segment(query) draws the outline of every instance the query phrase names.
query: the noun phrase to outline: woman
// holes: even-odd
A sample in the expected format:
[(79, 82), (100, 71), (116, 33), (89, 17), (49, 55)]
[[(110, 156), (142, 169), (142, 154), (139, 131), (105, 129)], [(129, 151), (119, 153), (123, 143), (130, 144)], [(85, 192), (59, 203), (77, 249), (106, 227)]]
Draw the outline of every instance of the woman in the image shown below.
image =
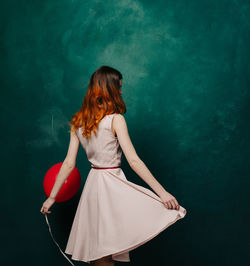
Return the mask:
[[(114, 265), (115, 261), (130, 262), (129, 251), (147, 242), (186, 214), (186, 210), (180, 206), (176, 198), (164, 189), (162, 185), (158, 182), (137, 154), (129, 136), (126, 122), (123, 114), (127, 111), (122, 98), (122, 74), (113, 68), (106, 66), (102, 66), (92, 74), (86, 95), (81, 108), (72, 118), (70, 122), (70, 141), (68, 151), (49, 197), (43, 204), (40, 211), (44, 214), (51, 213), (50, 208), (55, 201), (56, 196), (62, 185), (76, 165), (76, 160), (79, 144), (83, 147), (92, 166), (85, 183), (72, 226), (65, 252), (72, 255), (72, 259), (86, 262), (92, 265)], [(123, 152), (130, 166), (154, 191), (138, 185), (127, 180), (121, 168), (121, 157)]]

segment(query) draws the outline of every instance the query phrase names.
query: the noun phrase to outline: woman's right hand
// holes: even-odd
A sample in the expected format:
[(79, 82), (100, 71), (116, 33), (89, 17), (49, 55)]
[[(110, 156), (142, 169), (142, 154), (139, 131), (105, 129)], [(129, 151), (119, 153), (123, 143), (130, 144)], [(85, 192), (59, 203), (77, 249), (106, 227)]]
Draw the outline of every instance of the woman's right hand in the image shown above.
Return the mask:
[(180, 206), (177, 201), (175, 197), (166, 191), (164, 193), (160, 195), (160, 197), (163, 203), (167, 209), (172, 209), (179, 210), (180, 208)]
[(52, 212), (48, 210), (50, 209), (49, 208), (55, 203), (55, 199), (51, 197), (48, 197), (44, 202), (41, 209), (40, 210), (41, 213), (44, 214), (48, 213), (48, 214)]

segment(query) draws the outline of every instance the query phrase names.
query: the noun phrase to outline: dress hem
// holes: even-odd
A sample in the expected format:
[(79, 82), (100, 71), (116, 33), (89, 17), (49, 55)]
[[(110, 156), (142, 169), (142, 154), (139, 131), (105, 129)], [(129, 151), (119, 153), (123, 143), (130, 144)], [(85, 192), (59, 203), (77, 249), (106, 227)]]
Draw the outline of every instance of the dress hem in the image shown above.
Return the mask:
[[(144, 244), (149, 241), (153, 238), (155, 237), (168, 227), (173, 224), (178, 220), (182, 218), (186, 215), (186, 210), (184, 209), (183, 215), (178, 214), (176, 218), (174, 220), (163, 227), (158, 231), (149, 237), (144, 240), (137, 243), (138, 244), (133, 244), (133, 245), (127, 248), (119, 250), (114, 253), (106, 253), (100, 256), (89, 259), (82, 259), (75, 257), (72, 256), (71, 259), (77, 261), (82, 261), (87, 263), (90, 264), (90, 261), (96, 260), (101, 258), (105, 256), (112, 255), (112, 259), (116, 261), (125, 262), (130, 262), (130, 260), (122, 260), (114, 259), (113, 256), (116, 256), (121, 254), (125, 252), (128, 252)], [(68, 252), (65, 251), (66, 254), (72, 255), (72, 253)]]

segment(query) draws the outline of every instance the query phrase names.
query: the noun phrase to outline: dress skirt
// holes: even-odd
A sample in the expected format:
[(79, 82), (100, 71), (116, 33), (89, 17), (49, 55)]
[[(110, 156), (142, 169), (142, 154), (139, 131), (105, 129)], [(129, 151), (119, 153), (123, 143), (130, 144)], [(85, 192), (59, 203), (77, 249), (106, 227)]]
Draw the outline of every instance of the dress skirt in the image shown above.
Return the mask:
[(113, 260), (124, 262), (130, 262), (129, 252), (150, 240), (156, 236), (166, 228), (185, 216), (186, 211), (181, 205), (179, 210), (175, 210), (167, 209), (157, 195), (149, 189), (128, 181), (121, 168), (109, 169), (95, 169), (91, 168), (83, 188), (67, 243), (65, 253), (70, 254), (72, 259), (89, 263), (92, 261), (108, 255), (112, 255)]

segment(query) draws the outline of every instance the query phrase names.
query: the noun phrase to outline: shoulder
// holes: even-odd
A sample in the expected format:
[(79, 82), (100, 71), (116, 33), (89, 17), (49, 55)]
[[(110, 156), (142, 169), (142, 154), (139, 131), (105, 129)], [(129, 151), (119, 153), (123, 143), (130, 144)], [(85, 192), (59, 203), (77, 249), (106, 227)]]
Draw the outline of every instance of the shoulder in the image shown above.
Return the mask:
[(124, 123), (125, 121), (126, 123), (125, 118), (122, 114), (118, 113), (115, 113), (113, 116), (114, 123), (115, 121), (119, 123), (119, 122)]
[(121, 113), (117, 113), (113, 115), (113, 120), (112, 118), (113, 122), (112, 123), (115, 130), (119, 128), (125, 128), (126, 130), (127, 126), (127, 125), (124, 115), (120, 114)]

